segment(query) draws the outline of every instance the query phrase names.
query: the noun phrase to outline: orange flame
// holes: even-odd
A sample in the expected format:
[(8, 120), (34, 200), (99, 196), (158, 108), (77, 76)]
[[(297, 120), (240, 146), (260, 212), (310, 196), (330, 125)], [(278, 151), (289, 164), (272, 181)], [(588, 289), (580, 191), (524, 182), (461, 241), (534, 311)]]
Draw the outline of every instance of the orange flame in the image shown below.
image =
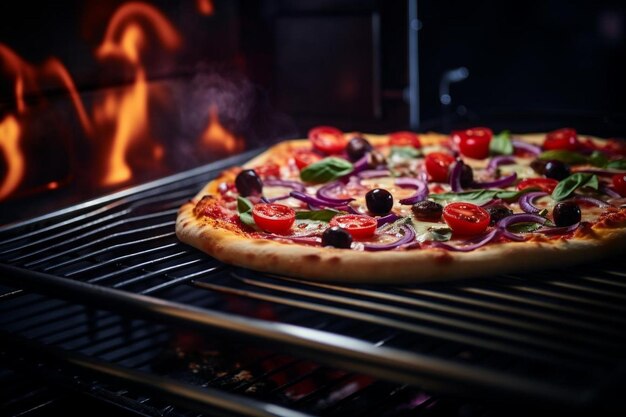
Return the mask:
[(24, 113), (26, 109), (26, 105), (24, 99), (24, 78), (33, 79), (34, 77), (34, 70), (31, 65), (25, 62), (12, 50), (3, 44), (0, 43), (0, 58), (4, 61), (7, 72), (11, 73), (15, 78), (15, 87), (14, 85), (16, 103), (18, 112), (20, 114)]
[(4, 154), (7, 164), (7, 173), (3, 181), (0, 185), (0, 199), (4, 198), (13, 192), (23, 178), (25, 165), (24, 157), (19, 147), (19, 142), (21, 131), (20, 125), (14, 115), (9, 115), (0, 122), (0, 149)]
[[(135, 79), (131, 89), (122, 93), (108, 92), (103, 101), (94, 107), (94, 119), (98, 124), (113, 125), (112, 147), (110, 152), (106, 174), (103, 180), (103, 185), (112, 185), (128, 181), (132, 176), (132, 170), (127, 160), (130, 145), (144, 139), (149, 133), (148, 104), (148, 89), (146, 73), (141, 63), (140, 51), (145, 47), (145, 31), (139, 23), (145, 22), (152, 26), (160, 41), (166, 49), (175, 50), (181, 43), (180, 36), (164, 15), (150, 5), (138, 3), (128, 3), (119, 8), (112, 18), (107, 29), (104, 40), (96, 52), (96, 56), (101, 59), (112, 57), (124, 60), (133, 65), (135, 70)], [(148, 151), (156, 158), (163, 154), (163, 149), (154, 144)]]
[(219, 120), (218, 109), (214, 104), (209, 107), (209, 122), (201, 137), (202, 143), (210, 149), (217, 152), (224, 153), (231, 153), (243, 151), (244, 146), (244, 140), (235, 136), (223, 127)]
[(213, 0), (196, 0), (196, 6), (200, 14), (207, 16), (213, 15), (215, 11), (214, 7)]

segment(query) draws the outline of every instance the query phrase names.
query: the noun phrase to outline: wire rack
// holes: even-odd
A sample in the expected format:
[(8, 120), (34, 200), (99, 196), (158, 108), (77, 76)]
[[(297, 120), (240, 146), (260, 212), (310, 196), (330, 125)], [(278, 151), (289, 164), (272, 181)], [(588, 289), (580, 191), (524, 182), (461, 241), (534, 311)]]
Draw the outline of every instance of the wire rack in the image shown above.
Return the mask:
[[(487, 276), (477, 279), (407, 286), (336, 285), (307, 282), (228, 266), (179, 242), (173, 230), (177, 209), (223, 169), (251, 158), (258, 150), (0, 229), (0, 281), (11, 286), (0, 295), (2, 330), (8, 343), (29, 342), (29, 348), (76, 366), (216, 408), (251, 415), (265, 415), (268, 406), (227, 391), (213, 391), (157, 376), (148, 368), (97, 355), (85, 348), (44, 340), (20, 327), (16, 315), (21, 311), (44, 320), (40, 325), (59, 321), (44, 302), (38, 315), (23, 309), (32, 291), (168, 326), (179, 326), (306, 358), (325, 365), (360, 373), (401, 386), (417, 386), (442, 395), (493, 400), (540, 408), (553, 407), (578, 410), (596, 407), (609, 410), (620, 406), (614, 389), (626, 379), (626, 264), (621, 258), (567, 269), (546, 270), (531, 274)], [(292, 415), (298, 408), (273, 409), (268, 415)], [(71, 328), (71, 319), (60, 320)]]

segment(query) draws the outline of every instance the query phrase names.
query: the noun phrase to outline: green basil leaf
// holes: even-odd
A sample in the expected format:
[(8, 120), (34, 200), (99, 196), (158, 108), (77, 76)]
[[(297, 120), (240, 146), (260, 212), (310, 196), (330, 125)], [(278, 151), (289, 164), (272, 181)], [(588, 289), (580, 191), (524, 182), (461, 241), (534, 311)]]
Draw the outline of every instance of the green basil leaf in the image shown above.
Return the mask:
[(439, 203), (444, 204), (459, 201), (466, 202), (478, 205), (482, 205), (494, 199), (498, 198), (506, 200), (516, 200), (524, 193), (537, 190), (534, 188), (528, 188), (518, 191), (496, 190), (490, 190), (486, 189), (480, 190), (468, 191), (457, 193), (453, 193), (451, 192), (447, 193), (433, 194), (429, 195), (429, 198)]
[(568, 197), (577, 189), (584, 186), (592, 188), (597, 190), (599, 185), (598, 178), (595, 174), (578, 172), (571, 175), (559, 182), (559, 183), (555, 188), (552, 194), (552, 199), (559, 201)]
[(528, 233), (533, 232), (537, 230), (542, 227), (542, 225), (538, 223), (534, 222), (521, 222), (523, 223), (518, 223), (508, 226), (507, 229), (508, 230), (515, 233)]
[(353, 165), (349, 162), (343, 159), (335, 157), (328, 157), (311, 164), (300, 171), (300, 176), (303, 181), (313, 183), (324, 183), (341, 177), (350, 173), (353, 169)]
[(440, 228), (430, 227), (427, 232), (427, 237), (426, 235), (425, 240), (434, 241), (441, 241), (441, 242), (450, 240), (452, 236), (452, 230), (449, 228)]
[(605, 166), (606, 168), (613, 169), (626, 170), (626, 159), (619, 159), (621, 160), (616, 160), (608, 162)]
[(329, 209), (321, 209), (323, 210), (304, 211), (300, 211), (296, 212), (296, 219), (301, 220), (312, 220), (319, 221), (328, 222), (337, 215), (345, 213), (340, 211)]
[(591, 155), (589, 156), (588, 161), (591, 165), (598, 167), (605, 167), (609, 161), (608, 160), (608, 159), (604, 153), (600, 151), (593, 151)]
[(417, 158), (421, 156), (421, 151), (413, 147), (409, 146), (392, 146), (391, 148), (389, 157), (392, 159), (396, 158), (399, 159), (413, 159)]
[(492, 137), (489, 146), (489, 150), (492, 155), (512, 155), (514, 151), (513, 145), (510, 138), (510, 131), (506, 130)]
[(237, 202), (237, 208), (241, 222), (248, 226), (249, 226), (255, 229), (259, 229), (256, 224), (252, 215), (253, 204), (247, 199), (238, 195)]
[(564, 163), (571, 165), (584, 164), (589, 162), (589, 158), (577, 152), (565, 150), (550, 150), (541, 153), (538, 158), (542, 160), (558, 160)]

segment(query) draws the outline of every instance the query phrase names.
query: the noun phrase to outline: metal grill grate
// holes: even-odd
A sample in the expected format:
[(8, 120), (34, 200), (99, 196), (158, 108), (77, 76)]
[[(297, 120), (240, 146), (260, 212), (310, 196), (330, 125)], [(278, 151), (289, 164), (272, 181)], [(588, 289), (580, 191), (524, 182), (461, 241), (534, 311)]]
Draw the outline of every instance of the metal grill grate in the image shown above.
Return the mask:
[[(325, 363), (397, 383), (418, 385), (440, 393), (513, 401), (526, 405), (574, 408), (592, 406), (607, 408), (620, 405), (611, 388), (624, 383), (626, 359), (626, 265), (622, 259), (565, 270), (550, 270), (535, 274), (495, 276), (478, 279), (400, 287), (328, 285), (272, 276), (225, 265), (177, 241), (173, 230), (176, 210), (222, 168), (249, 159), (250, 153), (18, 224), (0, 228), (0, 280), (16, 287), (30, 289), (152, 320), (219, 332), (224, 335), (271, 346)], [(31, 297), (18, 290), (7, 290), (0, 298), (2, 330), (58, 346), (68, 351), (82, 350), (82, 346), (63, 346), (57, 339), (74, 328), (70, 318), (55, 317), (54, 306), (43, 303), (38, 307), (50, 323), (62, 321), (67, 328), (42, 335), (24, 330), (19, 306)]]

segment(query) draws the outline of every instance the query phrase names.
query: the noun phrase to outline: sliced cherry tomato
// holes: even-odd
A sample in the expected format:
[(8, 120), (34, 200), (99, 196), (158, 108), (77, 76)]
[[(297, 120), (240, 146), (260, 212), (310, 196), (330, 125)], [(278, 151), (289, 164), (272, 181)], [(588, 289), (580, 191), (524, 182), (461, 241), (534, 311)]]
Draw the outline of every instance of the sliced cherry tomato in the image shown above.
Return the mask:
[(375, 233), (377, 226), (377, 221), (375, 218), (365, 215), (347, 214), (349, 215), (342, 215), (333, 217), (330, 222), (330, 226), (338, 226), (350, 233), (354, 239), (363, 239), (371, 237)]
[(415, 148), (421, 148), (421, 143), (418, 135), (412, 132), (408, 131), (398, 131), (400, 132), (391, 133), (389, 136), (389, 146), (411, 146)]
[(565, 150), (574, 151), (579, 150), (581, 146), (578, 139), (576, 130), (571, 128), (563, 128), (551, 132), (547, 134), (543, 145), (544, 150)]
[(263, 179), (271, 177), (280, 177), (280, 165), (273, 163), (269, 163), (253, 168), (257, 175)]
[(615, 174), (612, 178), (612, 182), (615, 189), (622, 197), (626, 197), (626, 174)]
[(463, 202), (454, 202), (445, 206), (443, 210), (443, 217), (445, 221), (454, 233), (462, 235), (473, 235), (478, 234), (486, 230), (490, 222), (490, 215), (486, 210), (474, 204)]
[(322, 156), (314, 152), (306, 150), (302, 150), (294, 152), (294, 160), (298, 169), (302, 170), (304, 168), (309, 165), (322, 159)]
[(343, 133), (339, 129), (328, 126), (319, 126), (309, 130), (308, 137), (315, 149), (327, 154), (337, 154), (342, 152), (346, 147), (348, 142)]
[(528, 178), (521, 181), (517, 186), (517, 190), (523, 190), (529, 188), (537, 188), (540, 190), (550, 194), (554, 191), (555, 187), (558, 185), (558, 181), (554, 179), (548, 178)]
[(253, 218), (257, 226), (265, 231), (273, 233), (284, 234), (289, 231), (295, 220), (295, 211), (291, 208), (285, 205), (279, 204), (272, 204), (260, 203), (255, 205), (252, 211)]
[(425, 158), (425, 164), (427, 172), (431, 176), (432, 181), (437, 182), (444, 182), (448, 181), (449, 171), (450, 166), (456, 160), (452, 155), (440, 152), (432, 152), (434, 153), (427, 154)]
[(489, 145), (493, 135), (493, 133), (491, 129), (484, 127), (476, 127), (465, 130), (453, 132), (452, 137), (453, 141), (457, 144), (462, 155), (476, 159), (483, 159), (489, 157)]

